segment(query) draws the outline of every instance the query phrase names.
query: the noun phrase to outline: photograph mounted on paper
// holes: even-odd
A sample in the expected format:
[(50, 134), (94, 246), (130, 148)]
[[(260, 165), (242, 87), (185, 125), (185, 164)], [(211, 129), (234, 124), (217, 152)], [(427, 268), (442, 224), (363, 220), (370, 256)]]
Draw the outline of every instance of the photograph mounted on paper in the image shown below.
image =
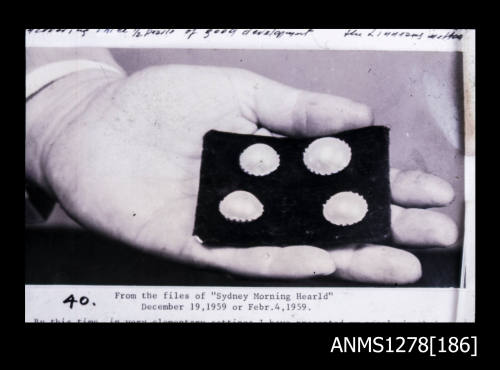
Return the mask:
[(26, 51), (27, 72), (26, 113), (26, 284), (85, 285), (331, 287), (462, 287), (465, 214), (464, 76), (462, 52), (361, 50), (294, 50), (170, 48), (28, 47)]

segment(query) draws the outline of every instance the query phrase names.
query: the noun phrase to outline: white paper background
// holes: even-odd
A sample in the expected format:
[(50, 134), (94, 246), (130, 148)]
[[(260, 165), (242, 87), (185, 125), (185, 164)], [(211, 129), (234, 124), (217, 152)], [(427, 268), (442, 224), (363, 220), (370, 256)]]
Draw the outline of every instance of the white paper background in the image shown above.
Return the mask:
[[(470, 322), (475, 320), (475, 187), (475, 156), (467, 156), (465, 162), (466, 184), (465, 190), (466, 210), (463, 271), (467, 271), (464, 289), (422, 288), (249, 288), (223, 287), (127, 287), (85, 286), (44, 286), (26, 285), (25, 290), (26, 322), (60, 320), (93, 320), (107, 322), (112, 320), (179, 321), (187, 320), (200, 321), (291, 321), (400, 322), (407, 321), (422, 322)], [(233, 33), (215, 34), (212, 30), (211, 37), (204, 38), (206, 30), (199, 30), (188, 40), (184, 29), (158, 35), (158, 29), (146, 36), (135, 37), (132, 29), (123, 34), (115, 31), (106, 33), (88, 30), (82, 38), (82, 32), (26, 32), (26, 47), (82, 47), (86, 46), (143, 48), (152, 47), (183, 48), (268, 49), (391, 50), (432, 51), (464, 51), (466, 59), (474, 61), (474, 30), (356, 30), (361, 36), (344, 36), (348, 30), (312, 30), (305, 36), (283, 37), (248, 35), (243, 37), (242, 30)], [(328, 291), (333, 292), (333, 297), (325, 301), (305, 301), (311, 311), (233, 311), (230, 303), (227, 311), (141, 311), (142, 299), (131, 301), (119, 301), (113, 298), (116, 291), (141, 293), (147, 291), (163, 294), (165, 290), (189, 293), (192, 297), (197, 292), (225, 291), (239, 293), (268, 292), (272, 293), (281, 292), (295, 295), (298, 291), (309, 294)], [(72, 293), (75, 297), (88, 296), (95, 305), (77, 306), (72, 309), (61, 302)], [(465, 94), (472, 94), (472, 103), (475, 84), (469, 63), (464, 79), (469, 86)], [(385, 32), (395, 33), (422, 34), (421, 38), (396, 36), (383, 36)], [(465, 36), (461, 40), (443, 38), (452, 32)], [(475, 116), (469, 112), (475, 108), (473, 104), (468, 107), (465, 115), (473, 120)], [(368, 37), (369, 32), (373, 34), (382, 33), (380, 37)], [(187, 305), (195, 300), (175, 302)], [(430, 39), (429, 35), (441, 35), (441, 38)], [(148, 33), (145, 29), (138, 31), (142, 34)], [(274, 301), (263, 304), (275, 305)], [(167, 303), (160, 299), (157, 303)], [(301, 33), (306, 30), (294, 30)]]
[[(462, 289), (412, 288), (290, 288), (214, 287), (143, 287), (107, 286), (32, 286), (26, 286), (26, 308), (25, 317), (27, 322), (86, 321), (110, 322), (117, 321), (189, 321), (270, 322), (282, 321), (299, 322), (428, 322), (472, 321), (473, 317), (469, 316), (457, 317), (457, 292)], [(248, 294), (249, 298), (245, 303), (240, 300), (228, 300), (226, 310), (190, 310), (190, 303), (200, 303), (203, 308), (208, 303), (223, 303), (211, 295), (211, 291), (238, 294)], [(143, 304), (161, 304), (184, 305), (184, 310), (157, 311), (141, 310)], [(252, 295), (257, 292), (263, 294), (291, 294), (291, 301), (277, 300), (254, 300)], [(294, 300), (298, 292), (305, 294), (333, 293), (327, 300)], [(78, 301), (82, 296), (89, 297), (89, 303), (83, 306), (77, 303), (70, 309), (68, 304), (61, 303), (72, 294)], [(181, 293), (189, 295), (190, 299), (162, 299), (165, 291)], [(304, 311), (287, 310), (286, 304), (306, 303), (308, 309)], [(115, 299), (117, 292), (124, 294), (136, 293), (137, 299)], [(269, 306), (269, 310), (250, 310), (248, 304), (260, 304)], [(141, 294), (146, 292), (157, 293), (159, 298), (155, 300), (141, 298)], [(205, 299), (195, 299), (196, 295), (205, 292)], [(274, 309), (276, 302), (286, 311)], [(233, 310), (235, 305), (242, 305), (241, 310)]]

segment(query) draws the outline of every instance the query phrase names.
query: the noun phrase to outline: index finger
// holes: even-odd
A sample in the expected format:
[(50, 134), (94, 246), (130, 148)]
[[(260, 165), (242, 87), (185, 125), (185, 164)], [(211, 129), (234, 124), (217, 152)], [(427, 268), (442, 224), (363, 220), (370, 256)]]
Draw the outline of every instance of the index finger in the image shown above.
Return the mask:
[(452, 186), (445, 180), (437, 176), (417, 170), (404, 171), (392, 168), (390, 171), (391, 195), (394, 203), (401, 206), (425, 208), (430, 207), (439, 207), (448, 205), (454, 200), (455, 194)]

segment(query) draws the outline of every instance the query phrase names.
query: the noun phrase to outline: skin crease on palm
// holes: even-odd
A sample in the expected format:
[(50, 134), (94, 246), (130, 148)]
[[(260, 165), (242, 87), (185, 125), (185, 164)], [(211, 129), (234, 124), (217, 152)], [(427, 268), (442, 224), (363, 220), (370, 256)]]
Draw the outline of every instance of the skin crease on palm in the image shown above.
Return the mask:
[[(330, 275), (354, 281), (388, 284), (408, 284), (421, 278), (421, 265), (417, 258), (405, 250), (387, 246), (365, 245), (348, 245), (328, 251), (311, 246), (233, 248), (229, 246), (218, 248), (204, 248), (192, 234), (197, 196), (203, 134), (212, 129), (245, 134), (300, 136), (304, 137), (326, 135), (373, 124), (374, 120), (368, 107), (340, 97), (298, 90), (245, 70), (202, 66), (170, 65), (147, 68), (128, 77), (101, 82), (98, 73), (87, 72), (85, 76), (70, 76), (58, 85), (81, 83), (84, 77), (95, 83), (87, 96), (78, 96), (81, 102), (72, 112), (58, 118), (43, 139), (33, 139), (33, 153), (27, 148), (27, 165), (34, 178), (56, 197), (66, 211), (80, 224), (135, 246), (179, 261), (218, 268), (238, 274), (260, 277), (303, 278), (320, 275)], [(448, 217), (428, 208), (448, 205), (455, 196), (450, 185), (439, 177), (417, 171), (391, 170), (391, 188), (394, 204), (391, 208), (394, 240), (399, 246), (424, 247), (450, 247), (456, 243), (458, 236), (457, 225)], [(76, 90), (69, 89), (67, 99), (75, 98)], [(28, 131), (27, 144), (31, 140)]]

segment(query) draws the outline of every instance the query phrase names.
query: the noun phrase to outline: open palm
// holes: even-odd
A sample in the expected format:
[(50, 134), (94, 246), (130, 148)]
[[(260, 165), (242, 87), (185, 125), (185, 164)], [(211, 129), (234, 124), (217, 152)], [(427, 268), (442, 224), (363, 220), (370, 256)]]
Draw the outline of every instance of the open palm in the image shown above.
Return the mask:
[[(320, 136), (372, 124), (373, 119), (367, 107), (344, 98), (298, 90), (244, 70), (225, 68), (172, 65), (150, 68), (108, 85), (95, 94), (78, 116), (67, 123), (47, 153), (45, 176), (61, 205), (80, 224), (140, 248), (185, 262), (221, 268), (235, 273), (259, 276), (298, 278), (334, 273), (346, 279), (386, 283), (407, 283), (417, 280), (421, 275), (420, 263), (413, 255), (403, 250), (385, 246), (353, 245), (328, 251), (309, 246), (234, 248), (227, 246), (219, 248), (205, 248), (192, 235), (197, 197), (203, 135), (211, 129), (244, 134), (278, 134), (298, 136)], [(448, 217), (433, 211), (414, 208), (408, 209), (399, 206), (426, 207), (446, 205), (453, 200), (453, 192), (449, 184), (437, 177), (419, 172), (391, 170), (391, 185), (395, 205), (392, 209), (392, 230), (396, 243), (417, 246), (451, 246), (457, 239), (457, 227)]]

